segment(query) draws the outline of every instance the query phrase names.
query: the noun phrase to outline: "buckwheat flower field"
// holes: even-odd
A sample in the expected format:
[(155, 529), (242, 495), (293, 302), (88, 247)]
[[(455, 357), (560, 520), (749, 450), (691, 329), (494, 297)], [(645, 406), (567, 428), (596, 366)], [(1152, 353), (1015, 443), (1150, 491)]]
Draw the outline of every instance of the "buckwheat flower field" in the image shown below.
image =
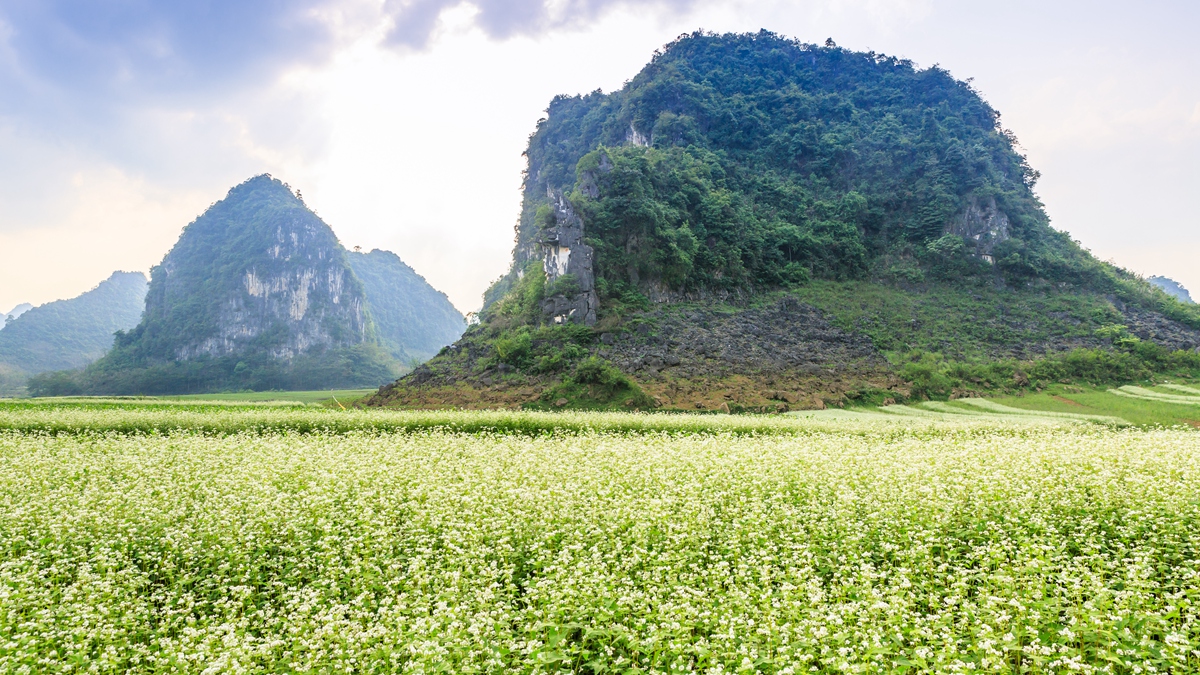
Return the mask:
[(884, 426), (852, 421), (709, 425), (678, 418), (632, 429), (618, 417), (565, 430), (458, 430), (447, 424), (298, 430), (269, 420), (304, 411), (244, 410), (240, 414), (267, 422), (213, 430), (140, 428), (118, 409), (86, 411), (92, 428), (42, 431), (10, 410), (0, 437), (0, 673), (436, 673), (1200, 673), (1200, 433), (1183, 429), (1120, 429), (1090, 424)]

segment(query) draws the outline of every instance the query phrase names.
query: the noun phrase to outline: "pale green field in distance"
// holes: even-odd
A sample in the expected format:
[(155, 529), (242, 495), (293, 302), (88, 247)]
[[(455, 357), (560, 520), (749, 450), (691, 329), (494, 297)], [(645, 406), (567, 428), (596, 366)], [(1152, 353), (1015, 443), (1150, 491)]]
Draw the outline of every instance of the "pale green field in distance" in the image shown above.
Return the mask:
[(271, 402), (275, 401), (307, 403), (333, 403), (334, 399), (344, 404), (374, 393), (376, 389), (352, 389), (350, 390), (327, 390), (272, 392), (242, 392), (188, 395), (166, 396), (161, 398), (171, 400)]
[[(1015, 402), (966, 401), (800, 416), (349, 410), (297, 403), (205, 400), (46, 399), (0, 402), (0, 673), (194, 673), (630, 673), (1200, 673), (1200, 431), (1185, 426), (1143, 428), (1108, 421), (1105, 408), (1062, 416), (1018, 408)], [(1104, 395), (1154, 405), (1189, 405), (1187, 390), (1157, 388)]]
[(1089, 388), (1056, 386), (1046, 391), (1021, 397), (997, 398), (997, 402), (1019, 408), (1077, 414), (1093, 414), (1115, 416), (1137, 425), (1187, 425), (1200, 428), (1200, 385), (1193, 383), (1139, 387), (1135, 386)]
[[(1191, 426), (1200, 428), (1200, 383), (1181, 380), (1175, 383), (1142, 386), (1098, 387), (1054, 385), (1045, 391), (1018, 396), (989, 397), (986, 404), (977, 399), (942, 402), (934, 401), (882, 408), (856, 408), (819, 411), (796, 411), (790, 415), (811, 419), (865, 419), (881, 412), (880, 420), (899, 418), (960, 419), (964, 416), (983, 418), (999, 417), (1017, 422), (1030, 422), (1032, 418), (1076, 419), (1100, 423), (1145, 426)], [(348, 407), (355, 401), (374, 393), (374, 389), (270, 392), (241, 392), (153, 397), (79, 397), (48, 399), (0, 399), (0, 405), (26, 403), (38, 405), (131, 405), (135, 408), (168, 403), (275, 404), (289, 405), (300, 404), (337, 408)]]
[(1150, 386), (1094, 387), (1055, 385), (1044, 391), (1020, 396), (962, 399), (951, 401), (931, 401), (875, 408), (858, 408), (795, 412), (790, 415), (811, 419), (843, 419), (908, 421), (919, 419), (951, 421), (971, 418), (980, 420), (989, 419), (1020, 424), (1070, 420), (1100, 424), (1146, 426), (1188, 426), (1200, 428), (1200, 384), (1180, 382)]

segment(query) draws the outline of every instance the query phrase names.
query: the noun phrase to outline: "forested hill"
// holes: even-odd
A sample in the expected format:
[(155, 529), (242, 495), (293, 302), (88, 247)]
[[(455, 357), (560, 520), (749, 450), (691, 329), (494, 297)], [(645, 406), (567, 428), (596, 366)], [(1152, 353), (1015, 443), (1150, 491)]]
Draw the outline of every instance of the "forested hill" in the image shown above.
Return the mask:
[(670, 44), (619, 92), (555, 97), (530, 141), (528, 173), (513, 273), (488, 296), (498, 300), (530, 257), (550, 225), (571, 215), (554, 203), (556, 193), (566, 197), (562, 206), (581, 217), (595, 253), (596, 284), (601, 300), (617, 299), (628, 287), (652, 294), (773, 287), (815, 278), (860, 279), (874, 275), (905, 279), (999, 273), (1011, 285), (1039, 279), (1083, 287), (1111, 287), (1114, 271), (1093, 259), (1066, 235), (1053, 229), (1033, 189), (1038, 178), (993, 108), (967, 83), (936, 66), (924, 70), (895, 57), (799, 43), (766, 32), (743, 35), (692, 34)]
[(380, 342), (393, 356), (405, 364), (419, 363), (428, 360), (442, 348), (458, 339), (466, 328), (465, 319), (450, 302), (446, 295), (433, 287), (395, 254), (389, 251), (375, 249), (367, 253), (349, 252), (348, 260), (356, 276), (364, 286), (368, 308), (373, 319)]
[(0, 331), (0, 362), (26, 374), (83, 366), (102, 356), (112, 345), (114, 332), (135, 327), (140, 317), (147, 288), (147, 280), (141, 272), (124, 272), (118, 271), (91, 290), (74, 298), (47, 303), (23, 312)]
[[(650, 392), (658, 406), (763, 408), (771, 392), (792, 389), (785, 399), (856, 389), (886, 390), (890, 399), (928, 388), (903, 373), (924, 372), (942, 393), (969, 390), (990, 379), (961, 364), (1007, 363), (1009, 384), (1027, 382), (1021, 363), (1083, 349), (1101, 361), (1141, 343), (1171, 353), (1200, 346), (1200, 309), (1176, 301), (1137, 276), (1098, 260), (1050, 222), (1034, 190), (1038, 177), (993, 109), (972, 86), (938, 67), (923, 68), (890, 56), (798, 42), (765, 31), (753, 34), (690, 34), (668, 45), (617, 92), (555, 97), (531, 137), (512, 268), (486, 292), (480, 322), (458, 344), (375, 398), (376, 404), (517, 404), (646, 405)], [(1104, 377), (1169, 367), (1159, 365), (1109, 369)]]
[(33, 305), (29, 303), (20, 303), (7, 313), (0, 313), (0, 330), (2, 330), (4, 324), (11, 320), (14, 320), (22, 314), (30, 309), (32, 309)]

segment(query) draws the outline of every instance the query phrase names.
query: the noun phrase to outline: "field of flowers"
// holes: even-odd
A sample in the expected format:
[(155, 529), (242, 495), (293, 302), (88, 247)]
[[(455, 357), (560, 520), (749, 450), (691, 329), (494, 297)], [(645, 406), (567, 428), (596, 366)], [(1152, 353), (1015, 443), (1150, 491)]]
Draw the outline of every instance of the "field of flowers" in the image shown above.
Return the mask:
[(1095, 424), (879, 423), (869, 419), (746, 418), (741, 422), (678, 416), (579, 416), (554, 427), (546, 419), (444, 413), (440, 424), (371, 425), (348, 413), (358, 424), (297, 427), (307, 409), (210, 408), (235, 422), (192, 429), (185, 422), (207, 409), (98, 404), (44, 409), (46, 427), (29, 422), (37, 407), (0, 408), (0, 412), (0, 672), (641, 673), (829, 672), (1200, 673), (1200, 433), (1189, 429), (1134, 429)]
[(549, 412), (500, 410), (487, 411), (435, 410), (339, 409), (294, 403), (225, 401), (199, 401), (80, 398), (76, 399), (37, 399), (0, 401), (0, 430), (48, 433), (92, 433), (106, 431), (126, 433), (163, 433), (189, 431), (226, 434), (241, 432), (301, 432), (344, 433), (352, 431), (411, 432), (434, 430), (467, 433), (503, 433), (536, 434), (567, 432), (709, 434), (807, 434), (819, 431), (862, 433), (897, 426), (909, 428), (945, 423), (975, 427), (986, 426), (1098, 424), (1114, 426), (1128, 425), (1128, 421), (1112, 416), (1019, 409), (980, 399), (867, 409), (804, 411), (781, 415), (601, 413), (576, 411)]

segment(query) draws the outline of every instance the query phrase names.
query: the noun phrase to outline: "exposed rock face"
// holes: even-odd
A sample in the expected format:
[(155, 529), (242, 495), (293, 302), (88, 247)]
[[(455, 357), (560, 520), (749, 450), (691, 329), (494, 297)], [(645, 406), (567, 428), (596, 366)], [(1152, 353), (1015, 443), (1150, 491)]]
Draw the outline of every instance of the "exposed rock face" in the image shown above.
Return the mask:
[(1114, 303), (1124, 316), (1125, 322), (1132, 334), (1143, 340), (1149, 340), (1173, 350), (1193, 350), (1200, 349), (1200, 330), (1189, 327), (1154, 312), (1114, 299)]
[(647, 147), (651, 145), (651, 139), (637, 130), (632, 121), (625, 139), (627, 144), (643, 147)]
[(152, 274), (143, 328), (148, 348), (158, 357), (184, 361), (201, 357), (220, 357), (252, 353), (286, 361), (315, 349), (345, 347), (364, 343), (372, 338), (362, 287), (350, 270), (345, 253), (332, 231), (278, 180), (261, 175), (238, 186), (185, 229), (178, 242)]
[(993, 252), (996, 246), (1009, 238), (1009, 221), (1007, 215), (998, 209), (995, 198), (991, 197), (982, 202), (975, 197), (971, 197), (963, 213), (947, 227), (947, 233), (959, 235), (967, 241), (974, 255), (990, 263), (995, 263)]
[(583, 241), (584, 230), (583, 221), (573, 210), (569, 202), (560, 192), (550, 194), (551, 203), (554, 210), (554, 226), (544, 230), (537, 243), (547, 280), (547, 287), (551, 292), (542, 303), (543, 312), (555, 323), (573, 322), (588, 325), (595, 324), (599, 299), (595, 289), (594, 264), (594, 250)]
[[(242, 288), (229, 292), (222, 301), (216, 334), (179, 346), (176, 351), (176, 359), (184, 360), (204, 355), (218, 357), (242, 351), (263, 334), (284, 324), (288, 331), (266, 349), (272, 358), (290, 359), (315, 347), (332, 347), (356, 344), (365, 341), (367, 325), (361, 293), (351, 292), (346, 285), (347, 270), (313, 224), (287, 223), (276, 228), (274, 244), (265, 250), (266, 258), (252, 262), (242, 276)], [(168, 286), (171, 282), (170, 257), (163, 264)], [(330, 331), (329, 323), (341, 322), (346, 330)]]
[[(865, 336), (837, 328), (822, 311), (793, 297), (784, 297), (765, 306), (717, 309), (699, 304), (686, 307), (661, 307), (633, 316), (634, 326), (600, 334), (587, 350), (631, 376), (663, 407), (688, 410), (719, 409), (722, 404), (742, 409), (773, 410), (819, 406), (823, 397), (836, 402), (846, 392), (865, 385), (883, 389), (900, 385), (883, 357)], [(484, 366), (480, 361), (492, 355), (486, 345), (466, 338), (398, 382), (382, 389), (372, 404), (407, 405), (450, 405), (470, 407), (515, 407), (537, 399), (543, 388), (559, 379), (558, 373), (532, 374), (503, 364)]]

